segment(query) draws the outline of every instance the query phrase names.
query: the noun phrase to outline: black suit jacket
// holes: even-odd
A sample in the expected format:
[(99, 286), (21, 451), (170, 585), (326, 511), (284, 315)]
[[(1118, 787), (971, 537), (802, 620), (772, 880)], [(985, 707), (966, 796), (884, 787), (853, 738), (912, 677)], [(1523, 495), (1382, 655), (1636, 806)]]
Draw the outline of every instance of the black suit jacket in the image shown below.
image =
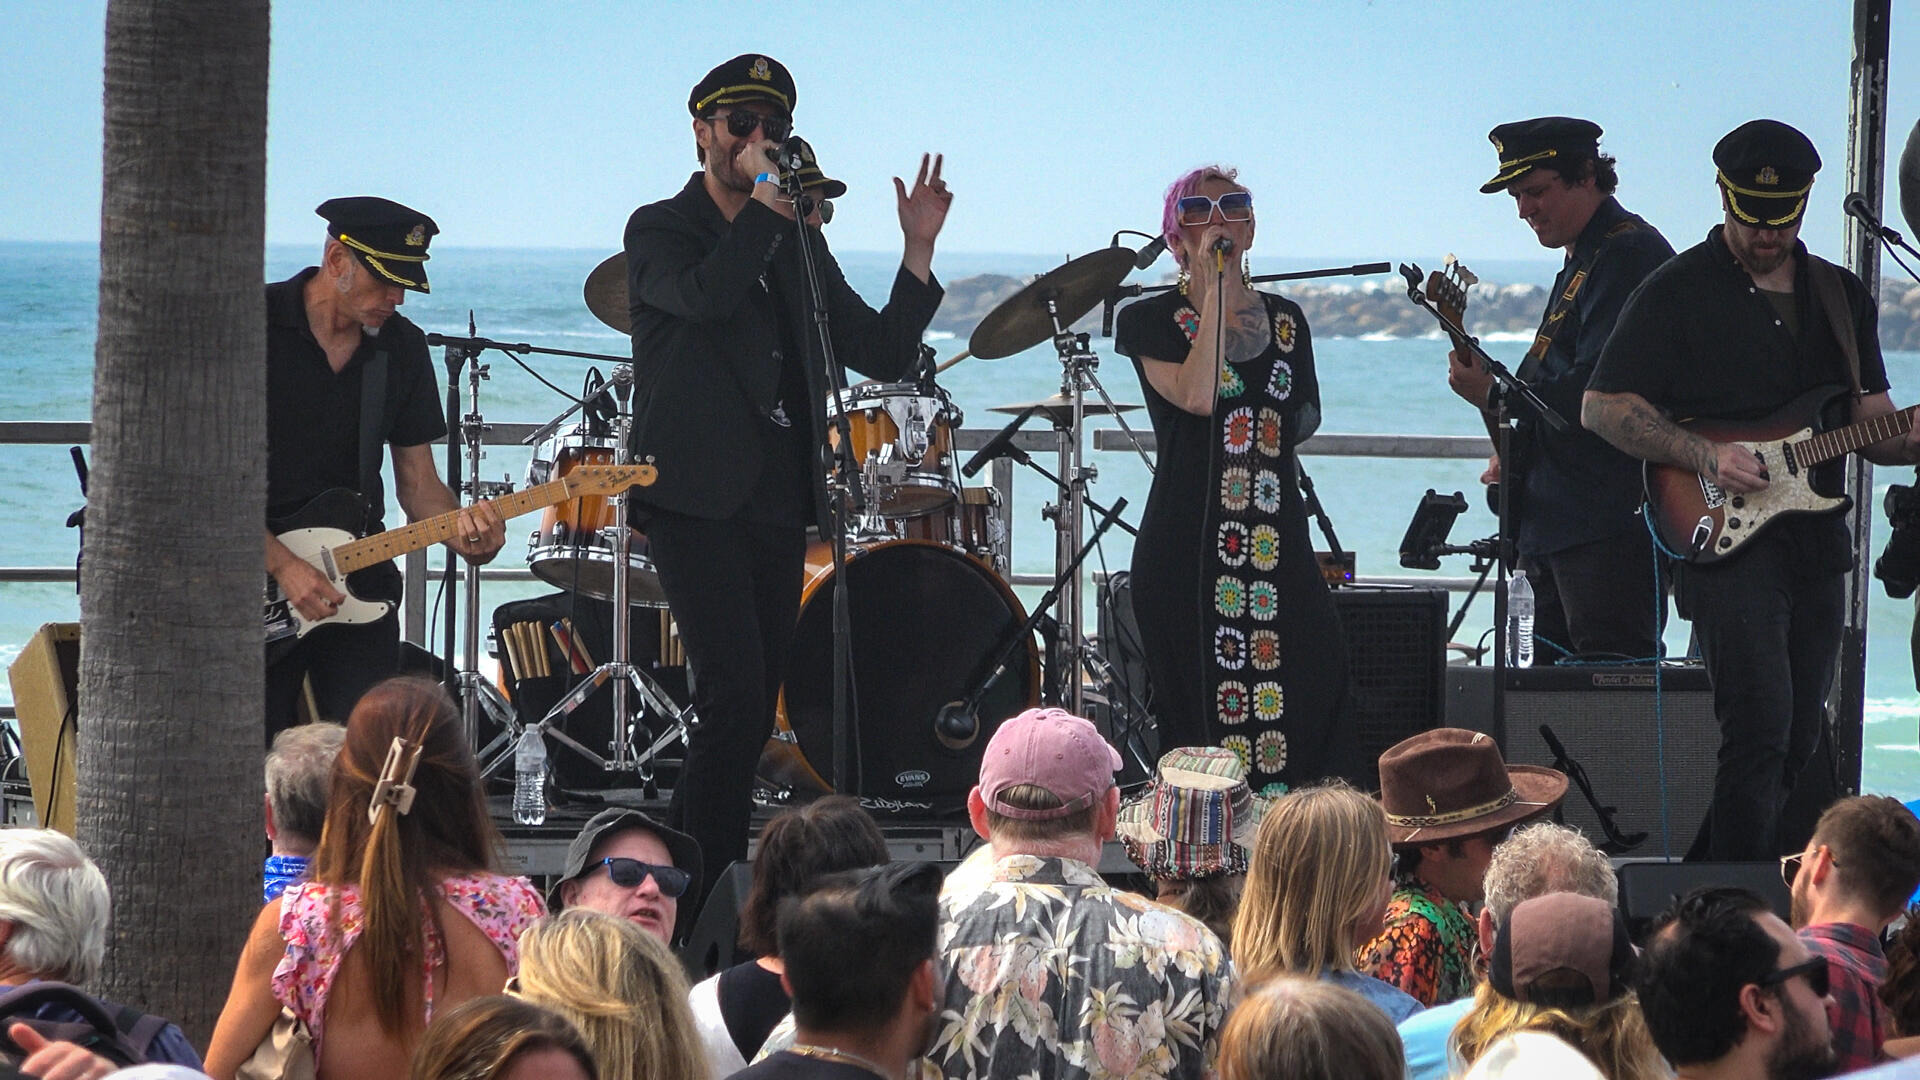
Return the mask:
[[(779, 262), (783, 282), (803, 282), (793, 223), (752, 199), (729, 224), (704, 188), (702, 173), (695, 172), (680, 194), (635, 210), (625, 232), (635, 380), (634, 460), (652, 460), (660, 470), (656, 484), (636, 491), (636, 504), (708, 519), (732, 518), (744, 507), (762, 468), (764, 417), (778, 402), (782, 335), (764, 306), (749, 302), (765, 273)], [(836, 356), (844, 365), (877, 379), (898, 379), (915, 363), (920, 340), (944, 293), (935, 279), (923, 284), (902, 268), (885, 309), (876, 313), (849, 287), (817, 228), (811, 233)], [(814, 432), (824, 430), (825, 377), (802, 287), (784, 289), (774, 310), (789, 321), (787, 340), (803, 342)], [(815, 469), (815, 510), (824, 510), (823, 479)]]

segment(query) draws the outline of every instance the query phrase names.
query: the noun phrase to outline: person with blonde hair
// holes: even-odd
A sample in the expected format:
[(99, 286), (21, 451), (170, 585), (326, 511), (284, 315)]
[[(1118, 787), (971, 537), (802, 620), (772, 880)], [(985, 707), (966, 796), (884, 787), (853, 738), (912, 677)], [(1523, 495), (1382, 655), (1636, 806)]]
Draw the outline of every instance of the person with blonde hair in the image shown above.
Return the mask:
[[(550, 1010), (512, 996), (494, 995), (474, 999), (438, 1017), (428, 1028), (412, 1058), (409, 1080), (599, 1080), (603, 1075), (581, 1033), (563, 1017)], [(394, 1075), (390, 1068), (371, 1075)]]
[(1405, 1065), (1401, 1044), (1392, 1026), (1380, 1009), (1368, 1007), (1360, 994), (1334, 983), (1286, 975), (1256, 985), (1230, 1015), (1222, 1033), (1217, 1069), (1220, 1080), (1260, 1080), (1280, 1076), (1291, 1080), (1402, 1080)]
[(501, 842), (487, 811), (483, 788), (454, 703), (440, 683), (415, 676), (380, 682), (355, 704), (332, 778), (327, 814), (308, 880), (291, 886), (256, 918), (207, 1054), (207, 1071), (218, 1080), (229, 1080), (273, 1032), (284, 1011), (307, 1030), (319, 1080), (389, 1074), (393, 1063), (407, 1060), (436, 1011), (496, 991), (517, 968), (518, 934), (545, 909), (528, 880), (495, 873)]
[(1421, 1009), (1421, 1005), (1403, 991), (1355, 970), (1355, 949), (1379, 932), (1391, 889), (1391, 857), (1384, 813), (1380, 804), (1342, 782), (1291, 791), (1275, 800), (1255, 833), (1247, 880), (1233, 929), (1232, 956), (1239, 975), (1253, 982), (1279, 974), (1292, 974), (1345, 986), (1381, 1008), (1395, 1024)]
[(1568, 1078), (1597, 1075), (1608, 1080), (1663, 1080), (1670, 1075), (1653, 1040), (1631, 987), (1634, 953), (1623, 919), (1607, 900), (1560, 891), (1520, 902), (1499, 929), (1490, 960), (1488, 979), (1477, 989), (1472, 1007), (1455, 1028), (1452, 1040), (1471, 1080), (1552, 1075)]
[(687, 984), (677, 962), (664, 943), (632, 921), (584, 909), (573, 909), (535, 921), (521, 936), (517, 996), (554, 1011), (575, 1025), (598, 1063), (602, 1080), (705, 1080), (708, 1073), (686, 1001)]

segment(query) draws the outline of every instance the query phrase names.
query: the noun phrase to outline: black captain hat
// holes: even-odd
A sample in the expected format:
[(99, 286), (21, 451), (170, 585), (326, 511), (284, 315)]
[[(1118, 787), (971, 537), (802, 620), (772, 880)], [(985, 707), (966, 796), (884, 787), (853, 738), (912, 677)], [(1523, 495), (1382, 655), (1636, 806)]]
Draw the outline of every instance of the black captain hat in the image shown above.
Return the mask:
[(388, 199), (369, 196), (333, 198), (317, 206), (316, 213), (328, 222), (328, 234), (352, 251), (363, 265), (388, 282), (424, 294), (430, 291), (425, 264), (430, 241), (439, 230), (436, 223), (425, 214)]
[(1481, 192), (1489, 194), (1501, 191), (1537, 167), (1554, 165), (1558, 158), (1593, 158), (1598, 156), (1598, 142), (1603, 130), (1596, 124), (1585, 119), (1551, 116), (1501, 124), (1490, 131), (1488, 137), (1499, 156), (1498, 173), (1480, 188)]
[(1811, 141), (1797, 129), (1773, 119), (1757, 119), (1743, 124), (1723, 137), (1712, 151), (1718, 180), (1730, 212), (1740, 221), (1752, 227), (1776, 229), (1791, 227), (1804, 213), (1813, 179), (1822, 163)]
[(795, 137), (796, 147), (801, 163), (796, 171), (804, 188), (821, 198), (836, 199), (845, 195), (848, 187), (844, 182), (827, 177), (819, 164), (815, 152), (805, 140)]
[(700, 117), (716, 106), (755, 101), (763, 101), (780, 106), (788, 116), (793, 116), (796, 94), (793, 79), (784, 65), (762, 54), (744, 54), (726, 61), (710, 70), (692, 89), (687, 103), (692, 116)]

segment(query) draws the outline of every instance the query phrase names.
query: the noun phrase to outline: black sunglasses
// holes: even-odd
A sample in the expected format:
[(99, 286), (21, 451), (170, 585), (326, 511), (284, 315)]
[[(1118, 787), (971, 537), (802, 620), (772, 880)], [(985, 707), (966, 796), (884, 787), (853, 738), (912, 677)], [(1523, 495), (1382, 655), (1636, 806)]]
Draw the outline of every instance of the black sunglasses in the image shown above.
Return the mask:
[(687, 871), (668, 865), (652, 864), (629, 858), (619, 857), (605, 857), (598, 862), (606, 867), (610, 878), (614, 884), (623, 888), (638, 887), (649, 875), (653, 877), (662, 894), (670, 898), (677, 898), (685, 893), (692, 877)]
[(787, 118), (763, 114), (735, 107), (724, 117), (729, 133), (735, 137), (744, 138), (751, 134), (757, 126), (769, 140), (776, 142), (783, 141), (791, 131), (791, 121)]
[(1802, 963), (1774, 971), (1756, 981), (1756, 986), (1767, 987), (1782, 984), (1797, 976), (1805, 976), (1809, 986), (1816, 996), (1823, 998), (1829, 994), (1830, 973), (1827, 958), (1816, 956)]

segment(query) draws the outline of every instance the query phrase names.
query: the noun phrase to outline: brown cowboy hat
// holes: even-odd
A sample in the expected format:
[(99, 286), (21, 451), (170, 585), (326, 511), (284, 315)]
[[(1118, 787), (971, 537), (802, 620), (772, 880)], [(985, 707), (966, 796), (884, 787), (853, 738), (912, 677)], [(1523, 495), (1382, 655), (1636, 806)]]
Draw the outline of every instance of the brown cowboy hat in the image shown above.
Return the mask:
[(1425, 844), (1482, 833), (1547, 813), (1563, 799), (1569, 782), (1564, 773), (1545, 767), (1506, 764), (1494, 739), (1484, 733), (1454, 728), (1435, 728), (1415, 735), (1386, 750), (1379, 759), (1380, 799), (1388, 820), (1388, 832), (1392, 844)]

